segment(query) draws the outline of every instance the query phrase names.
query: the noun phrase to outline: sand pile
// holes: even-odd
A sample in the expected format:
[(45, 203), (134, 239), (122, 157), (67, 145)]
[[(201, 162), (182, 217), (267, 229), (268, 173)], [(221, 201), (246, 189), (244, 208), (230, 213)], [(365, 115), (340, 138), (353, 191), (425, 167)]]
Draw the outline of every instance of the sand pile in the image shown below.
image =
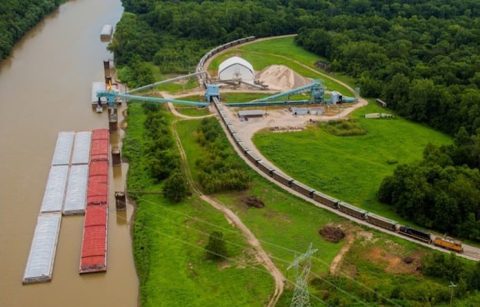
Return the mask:
[(272, 65), (265, 68), (265, 69), (258, 73), (257, 80), (261, 81), (266, 85), (268, 85), (269, 89), (282, 91), (291, 89), (305, 85), (311, 83), (311, 79), (303, 77), (297, 73), (286, 66), (282, 65)]

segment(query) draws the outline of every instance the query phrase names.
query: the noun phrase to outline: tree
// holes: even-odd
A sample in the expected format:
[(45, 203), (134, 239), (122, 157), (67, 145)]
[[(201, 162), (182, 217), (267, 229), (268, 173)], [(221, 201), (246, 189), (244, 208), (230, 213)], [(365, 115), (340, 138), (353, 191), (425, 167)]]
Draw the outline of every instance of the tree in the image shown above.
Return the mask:
[(187, 183), (184, 176), (180, 171), (177, 171), (171, 175), (166, 181), (163, 189), (163, 193), (164, 197), (173, 202), (178, 203), (186, 197), (188, 193), (188, 188)]
[(218, 261), (218, 260), (222, 260), (227, 257), (227, 252), (223, 234), (222, 232), (215, 231), (211, 233), (209, 237), (209, 241), (205, 249), (207, 253), (207, 258), (210, 259)]

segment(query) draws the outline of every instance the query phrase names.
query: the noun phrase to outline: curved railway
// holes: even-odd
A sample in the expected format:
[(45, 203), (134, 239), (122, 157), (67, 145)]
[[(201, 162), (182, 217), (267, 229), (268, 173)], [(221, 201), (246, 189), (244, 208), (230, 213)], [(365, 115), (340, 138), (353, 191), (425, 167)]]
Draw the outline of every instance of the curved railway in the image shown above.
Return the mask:
[[(320, 192), (294, 179), (289, 177), (257, 156), (242, 140), (238, 135), (232, 123), (229, 119), (225, 107), (217, 97), (213, 97), (211, 101), (222, 122), (222, 126), (226, 131), (229, 139), (243, 156), (258, 173), (281, 186), (287, 191), (292, 194), (298, 195), (319, 207), (321, 207), (356, 222), (403, 238), (440, 251), (453, 251), (457, 253), (461, 256), (476, 261), (480, 260), (480, 249), (447, 239), (422, 231), (402, 225), (395, 221), (366, 211), (340, 200)], [(211, 50), (204, 55), (199, 62), (196, 69), (197, 72), (204, 72), (204, 66), (207, 61), (218, 53), (226, 49), (255, 40), (255, 37), (251, 36), (233, 41), (219, 46)], [(209, 77), (207, 71), (205, 74), (199, 75), (198, 80), (201, 85), (206, 88)]]

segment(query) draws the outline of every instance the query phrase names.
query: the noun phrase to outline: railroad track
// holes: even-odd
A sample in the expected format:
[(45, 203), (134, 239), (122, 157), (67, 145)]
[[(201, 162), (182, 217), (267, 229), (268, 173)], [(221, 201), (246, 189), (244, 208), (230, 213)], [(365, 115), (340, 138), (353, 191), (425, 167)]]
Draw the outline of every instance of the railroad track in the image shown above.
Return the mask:
[[(444, 252), (456, 251), (459, 256), (472, 260), (480, 261), (480, 248), (468, 245), (461, 245), (444, 240), (439, 237), (401, 225), (394, 221), (365, 211), (317, 191), (294, 179), (287, 176), (277, 169), (255, 149), (254, 151), (247, 147), (244, 142), (240, 139), (227, 115), (229, 112), (216, 97), (213, 101), (214, 108), (220, 118), (221, 126), (224, 129), (228, 139), (241, 158), (253, 169), (263, 177), (279, 186), (288, 192), (301, 198), (313, 204), (318, 207), (328, 210), (334, 213), (357, 223), (413, 242), (424, 246)], [(205, 65), (210, 61), (219, 53), (229, 48), (255, 41), (255, 37), (249, 37), (238, 40), (225, 44), (213, 49), (204, 55), (197, 66), (197, 71), (205, 71)], [(207, 72), (204, 79), (199, 79), (200, 84), (206, 87), (207, 81), (209, 77)], [(339, 82), (353, 92), (353, 90), (347, 85), (330, 76), (327, 77), (333, 80)], [(262, 39), (274, 39), (275, 37)], [(321, 75), (324, 73), (316, 71)], [(435, 245), (431, 245), (433, 241)]]

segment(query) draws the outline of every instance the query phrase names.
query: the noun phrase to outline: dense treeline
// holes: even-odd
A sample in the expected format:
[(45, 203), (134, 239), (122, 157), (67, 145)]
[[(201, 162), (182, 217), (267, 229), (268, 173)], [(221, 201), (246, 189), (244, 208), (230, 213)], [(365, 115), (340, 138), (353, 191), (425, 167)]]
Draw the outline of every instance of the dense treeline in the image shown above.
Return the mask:
[(206, 155), (201, 159), (197, 160), (197, 166), (199, 170), (199, 182), (204, 192), (209, 193), (244, 190), (248, 188), (250, 182), (250, 178), (244, 164), (236, 156), (227, 140), (223, 137), (224, 133), (216, 119), (212, 118), (204, 118), (197, 130), (197, 141), (205, 150)]
[(138, 60), (152, 62), (159, 66), (162, 72), (179, 72), (192, 71), (199, 58), (210, 47), (248, 35), (265, 36), (293, 33), (299, 33), (297, 40), (298, 44), (326, 58), (333, 70), (345, 72), (357, 78), (364, 96), (380, 96), (386, 99), (391, 107), (403, 115), (454, 135), (462, 125), (472, 134), (480, 125), (480, 2), (473, 0), (384, 1), (376, 0), (343, 1), (339, 0), (318, 0), (314, 1), (298, 0), (285, 1), (279, 0), (174, 1), (160, 0), (122, 0), (127, 12), (118, 25), (116, 35), (111, 47), (119, 65), (129, 64), (133, 71), (138, 67), (145, 71), (137, 75), (151, 74), (138, 64)]
[[(170, 127), (170, 123), (167, 117), (167, 112), (161, 105), (145, 103), (142, 106), (144, 117), (143, 128), (145, 132), (140, 141), (137, 137), (127, 137), (125, 143), (123, 151), (126, 158), (131, 162), (129, 166), (137, 171), (131, 170), (128, 183), (129, 191), (134, 197), (141, 194), (147, 186), (152, 184), (163, 183), (163, 193), (166, 198), (173, 202), (180, 202), (188, 193), (188, 186), (180, 168), (180, 158), (176, 150), (174, 139)], [(145, 178), (138, 178), (135, 176), (142, 176)]]
[(472, 134), (480, 125), (480, 44), (480, 1), (448, 1), (436, 0), (412, 2), (398, 1), (361, 1), (347, 1), (343, 10), (339, 10), (326, 18), (320, 18), (301, 30), (297, 40), (300, 45), (324, 57), (330, 62), (332, 70), (344, 72), (357, 78), (363, 95), (371, 97), (381, 96), (388, 102), (390, 107), (402, 115), (417, 121), (424, 122), (447, 133), (455, 134), (462, 125)]
[(15, 43), (30, 29), (34, 26), (46, 15), (51, 12), (66, 0), (2, 0), (0, 3), (0, 60), (5, 59), (10, 53)]
[(202, 55), (210, 48), (225, 42), (250, 35), (265, 36), (296, 32), (297, 27), (293, 23), (297, 20), (296, 12), (289, 9), (278, 1), (174, 1), (148, 0), (143, 1), (131, 0), (122, 0), (123, 4), (127, 12), (117, 26), (115, 37), (110, 47), (114, 51), (117, 64), (122, 65), (127, 65), (134, 71), (139, 63), (133, 63), (134, 55), (139, 55), (143, 61), (152, 62), (160, 67), (161, 71), (165, 73), (193, 71), (195, 66)]
[(413, 221), (420, 225), (446, 233), (460, 236), (480, 241), (480, 172), (478, 168), (480, 164), (480, 133), (470, 137), (463, 127), (456, 136), (454, 144), (440, 147), (430, 145), (425, 148), (423, 161), (407, 165), (401, 165), (397, 167), (393, 175), (384, 179), (378, 192), (380, 200), (393, 206), (400, 215)]
[(453, 253), (449, 255), (434, 253), (424, 258), (422, 262), (422, 272), (428, 276), (440, 279), (446, 282), (453, 282), (458, 286), (455, 292), (457, 297), (462, 297), (466, 295), (468, 291), (476, 291), (480, 290), (480, 263), (473, 264), (464, 262), (454, 255)]

